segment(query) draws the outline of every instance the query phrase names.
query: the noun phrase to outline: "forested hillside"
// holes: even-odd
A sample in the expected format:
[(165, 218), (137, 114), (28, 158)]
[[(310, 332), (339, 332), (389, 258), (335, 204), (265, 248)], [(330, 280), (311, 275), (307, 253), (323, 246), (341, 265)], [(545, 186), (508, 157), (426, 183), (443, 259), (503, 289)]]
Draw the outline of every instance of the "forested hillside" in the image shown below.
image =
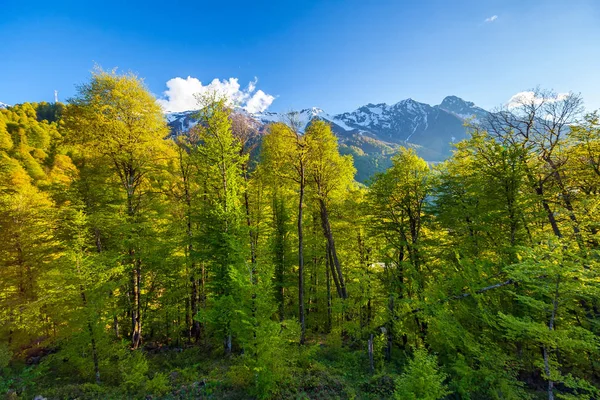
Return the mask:
[(117, 398), (218, 399), (224, 398), (357, 399), (599, 399), (600, 377), (600, 122), (597, 114), (585, 115), (579, 95), (560, 96), (542, 91), (470, 128), (469, 137), (455, 145), (452, 157), (434, 167), (403, 146), (392, 158), (392, 166), (363, 185), (355, 181), (357, 159), (342, 153), (329, 123), (316, 119), (304, 130), (294, 112), (259, 133), (254, 120), (233, 111), (225, 100), (209, 94), (199, 98), (198, 125), (173, 139), (161, 108), (138, 77), (97, 70), (67, 104), (27, 103), (0, 110), (0, 393), (11, 399)]

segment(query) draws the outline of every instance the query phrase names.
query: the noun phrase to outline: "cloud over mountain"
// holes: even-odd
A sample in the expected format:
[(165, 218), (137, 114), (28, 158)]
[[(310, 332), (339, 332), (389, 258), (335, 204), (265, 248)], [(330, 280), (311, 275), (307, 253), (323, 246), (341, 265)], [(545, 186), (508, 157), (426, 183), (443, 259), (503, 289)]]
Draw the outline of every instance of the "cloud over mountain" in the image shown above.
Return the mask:
[(219, 96), (223, 97), (232, 105), (242, 108), (251, 113), (256, 113), (265, 111), (272, 103), (275, 97), (260, 90), (256, 90), (257, 78), (249, 83), (247, 87), (242, 89), (237, 78), (231, 78), (222, 80), (216, 79), (205, 85), (199, 79), (189, 76), (185, 79), (180, 77), (173, 78), (166, 82), (167, 89), (158, 101), (166, 112), (179, 112), (198, 109), (198, 97), (208, 93), (215, 93)]
[(533, 91), (524, 91), (515, 94), (510, 98), (506, 104), (508, 109), (512, 109), (517, 108), (524, 105), (538, 105), (542, 103), (552, 103), (564, 100), (569, 96), (569, 93), (537, 93)]

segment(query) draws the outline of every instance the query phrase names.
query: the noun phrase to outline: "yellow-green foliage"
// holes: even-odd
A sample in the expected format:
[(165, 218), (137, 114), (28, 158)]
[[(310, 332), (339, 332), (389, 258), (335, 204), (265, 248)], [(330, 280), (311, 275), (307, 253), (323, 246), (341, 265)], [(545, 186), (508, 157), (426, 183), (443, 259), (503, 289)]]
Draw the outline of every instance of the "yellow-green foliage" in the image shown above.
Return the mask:
[[(286, 123), (272, 123), (263, 132), (214, 93), (199, 99), (198, 125), (174, 141), (157, 101), (136, 75), (97, 70), (68, 104), (28, 103), (0, 110), (0, 390), (15, 398), (163, 398), (333, 398), (464, 399), (599, 398), (600, 345), (600, 126), (596, 113), (570, 121), (558, 130), (548, 128), (548, 114), (528, 115), (536, 132), (520, 131), (525, 124), (485, 132), (476, 126), (468, 139), (456, 144), (453, 157), (433, 167), (419, 157), (421, 149), (386, 147), (363, 138), (380, 156), (368, 159), (359, 149), (341, 145), (324, 120), (301, 126), (294, 112)], [(367, 186), (356, 183), (354, 163), (368, 163), (377, 174)], [(557, 112), (573, 97), (566, 96), (528, 109)]]

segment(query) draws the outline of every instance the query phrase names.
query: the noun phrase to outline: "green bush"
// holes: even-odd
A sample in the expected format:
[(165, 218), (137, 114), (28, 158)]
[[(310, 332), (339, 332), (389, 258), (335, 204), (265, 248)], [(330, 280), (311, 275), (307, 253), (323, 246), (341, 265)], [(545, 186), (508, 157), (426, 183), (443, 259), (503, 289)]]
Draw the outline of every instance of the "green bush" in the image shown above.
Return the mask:
[(437, 361), (436, 357), (428, 354), (426, 350), (422, 349), (417, 349), (414, 353), (413, 357), (409, 362), (404, 372), (396, 382), (395, 398), (399, 400), (437, 400), (444, 397), (450, 393), (444, 383), (447, 375), (438, 371)]
[(132, 394), (138, 392), (144, 388), (147, 380), (147, 374), (149, 369), (148, 362), (144, 354), (140, 351), (134, 351), (120, 361), (120, 368), (122, 379), (121, 385), (125, 390), (127, 392)]
[(44, 397), (51, 399), (104, 399), (114, 397), (110, 392), (108, 387), (90, 383), (86, 383), (82, 384), (71, 384), (62, 386), (58, 386), (49, 390), (43, 390), (42, 392)]
[(150, 394), (158, 396), (163, 396), (170, 392), (171, 388), (167, 374), (159, 372), (155, 373), (154, 377), (146, 382), (146, 394)]
[(393, 398), (396, 388), (396, 378), (389, 374), (378, 374), (371, 377), (369, 381), (364, 383), (361, 388), (363, 391), (374, 395), (378, 398)]

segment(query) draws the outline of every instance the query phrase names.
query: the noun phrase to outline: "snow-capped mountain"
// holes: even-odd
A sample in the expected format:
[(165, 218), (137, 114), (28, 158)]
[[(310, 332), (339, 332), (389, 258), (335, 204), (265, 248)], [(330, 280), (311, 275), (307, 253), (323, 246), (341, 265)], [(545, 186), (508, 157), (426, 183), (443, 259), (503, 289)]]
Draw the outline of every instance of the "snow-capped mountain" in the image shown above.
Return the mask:
[(473, 102), (469, 102), (462, 99), (456, 96), (447, 96), (440, 105), (436, 106), (441, 109), (457, 116), (462, 119), (471, 119), (475, 121), (482, 121), (486, 118), (488, 111), (476, 106)]
[(169, 113), (166, 114), (166, 118), (169, 126), (173, 134), (178, 135), (182, 133), (187, 131), (197, 124), (197, 120), (195, 117), (197, 110)]
[[(171, 128), (174, 134), (185, 132), (197, 124), (195, 116), (197, 111), (192, 110), (174, 113), (167, 113), (166, 116), (168, 124)], [(300, 131), (303, 132), (306, 127), (313, 119), (318, 118), (330, 121), (332, 118), (321, 109), (316, 107), (308, 109), (304, 109), (294, 113), (294, 118), (300, 126)], [(265, 126), (270, 123), (279, 122), (289, 123), (288, 113), (281, 113), (265, 111), (261, 113), (249, 114), (243, 109), (240, 108), (235, 111), (249, 115), (263, 126)]]
[(429, 118), (432, 107), (426, 104), (417, 102), (411, 99), (405, 99), (393, 105), (388, 105), (384, 103), (376, 104), (368, 104), (359, 108), (355, 111), (343, 113), (335, 116), (332, 122), (340, 123), (352, 129), (356, 129), (364, 133), (370, 133), (378, 136), (382, 139), (390, 139), (394, 142), (400, 140), (408, 141), (417, 131), (426, 130), (429, 124)]
[(5, 103), (1, 102), (0, 103), (0, 109), (5, 109), (9, 107), (11, 106)]
[[(311, 107), (313, 108), (304, 109), (293, 113), (295, 118), (300, 126), (300, 131), (304, 131), (309, 122), (316, 118), (327, 120), (331, 120), (331, 117), (318, 107)], [(253, 117), (263, 124), (266, 124), (274, 122), (288, 122), (289, 117), (285, 113), (281, 113), (265, 111), (261, 113), (253, 114)]]
[(433, 106), (410, 99), (406, 99), (392, 105), (382, 104), (368, 104), (354, 111), (344, 113), (334, 116), (332, 122), (343, 127), (349, 128), (383, 141), (401, 144), (406, 142), (425, 146), (438, 144), (447, 144), (464, 137), (463, 116), (446, 110), (440, 106)]
[[(355, 110), (335, 115), (331, 115), (316, 107), (300, 110), (293, 116), (298, 120), (301, 132), (314, 118), (330, 122), (333, 130), (340, 140), (340, 147), (343, 152), (353, 154), (358, 171), (360, 180), (365, 180), (375, 171), (383, 169), (389, 164), (389, 156), (400, 145), (414, 147), (425, 160), (435, 162), (444, 160), (451, 154), (452, 144), (465, 138), (467, 134), (464, 124), (467, 119), (476, 122), (485, 120), (487, 111), (456, 96), (448, 96), (438, 105), (433, 106), (410, 99), (403, 100), (392, 105), (383, 103), (377, 104), (370, 103)], [(194, 118), (195, 110), (177, 113), (166, 114), (167, 120), (175, 135), (185, 132), (198, 123)], [(287, 113), (266, 112), (251, 115), (263, 126), (273, 122), (286, 122), (288, 118)]]

